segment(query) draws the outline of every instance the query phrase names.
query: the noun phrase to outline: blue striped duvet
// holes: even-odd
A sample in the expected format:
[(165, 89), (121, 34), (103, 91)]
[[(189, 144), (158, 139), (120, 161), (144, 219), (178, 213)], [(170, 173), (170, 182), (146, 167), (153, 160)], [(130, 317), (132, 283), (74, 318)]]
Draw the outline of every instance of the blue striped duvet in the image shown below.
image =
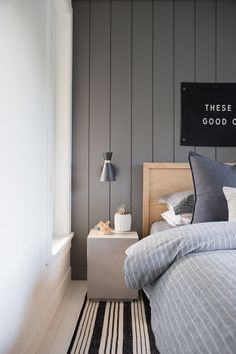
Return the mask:
[(236, 353), (236, 222), (218, 222), (189, 225), (161, 232), (150, 236), (131, 246), (127, 251), (127, 257), (125, 263), (125, 276), (127, 285), (132, 288), (143, 288), (149, 297), (152, 310), (152, 324), (157, 346), (161, 354), (217, 353), (221, 354)]

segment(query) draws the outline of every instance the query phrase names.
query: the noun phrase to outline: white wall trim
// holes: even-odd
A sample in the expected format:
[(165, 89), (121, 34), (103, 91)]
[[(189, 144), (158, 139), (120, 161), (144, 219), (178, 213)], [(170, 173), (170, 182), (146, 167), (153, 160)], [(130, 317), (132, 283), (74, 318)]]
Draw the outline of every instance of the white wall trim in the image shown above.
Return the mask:
[(53, 192), (54, 156), (54, 149), (53, 145), (54, 137), (54, 98), (55, 76), (55, 70), (54, 66), (55, 56), (55, 22), (53, 5), (51, 1), (47, 0), (47, 64), (46, 71), (47, 69), (46, 102), (46, 115), (47, 119), (46, 126), (46, 164), (45, 168), (46, 182), (46, 204), (45, 208), (47, 217), (46, 218), (45, 232), (44, 234), (46, 239), (45, 242), (45, 257), (46, 259), (51, 252), (52, 247), (53, 227)]
[(69, 268), (66, 273), (59, 285), (55, 290), (54, 295), (49, 302), (47, 307), (46, 307), (44, 312), (41, 317), (38, 319), (37, 323), (29, 336), (29, 340), (27, 342), (23, 351), (24, 354), (29, 354), (36, 353), (39, 347), (56, 312), (58, 307), (64, 296), (68, 288), (71, 281), (71, 268)]
[(54, 234), (61, 235), (61, 237), (66, 234), (71, 232), (71, 160), (72, 140), (71, 136), (72, 114), (72, 14), (68, 10), (67, 6), (68, 2), (64, 0), (54, 0), (55, 22), (55, 56), (54, 60), (55, 72), (55, 81), (54, 96), (55, 108), (54, 112), (55, 116), (54, 143), (54, 156), (55, 160), (54, 187)]
[(68, 90), (70, 98), (70, 103), (68, 109), (68, 115), (71, 117), (69, 129), (68, 145), (68, 151), (70, 151), (70, 153), (68, 161), (68, 169), (70, 172), (68, 175), (68, 179), (67, 183), (68, 189), (68, 195), (70, 196), (68, 199), (68, 209), (67, 207), (68, 214), (67, 219), (69, 224), (68, 227), (71, 232), (71, 197), (72, 189), (71, 185), (72, 173), (72, 91), (73, 69), (73, 12), (71, 2), (70, 0), (67, 0), (67, 3), (70, 8), (69, 10), (70, 14), (70, 24), (68, 34), (69, 45), (70, 51), (69, 49), (67, 53), (68, 55), (68, 65), (69, 85)]
[(73, 12), (72, 3), (71, 5), (71, 0), (54, 0), (54, 4), (56, 11), (60, 12), (59, 13), (71, 15)]
[[(66, 238), (65, 234), (71, 234), (71, 162), (72, 158), (71, 154), (72, 146), (72, 59), (72, 14), (73, 12), (70, 0), (47, 0), (47, 69), (46, 109), (47, 119), (45, 131), (47, 139), (46, 156), (45, 176), (47, 188), (47, 193), (45, 197), (46, 203), (47, 216), (45, 222), (45, 255), (46, 263), (52, 260), (52, 255), (55, 256), (53, 248), (54, 240), (54, 234), (58, 234), (62, 241)], [(65, 131), (65, 141), (67, 142), (66, 151), (66, 163), (64, 167), (67, 172), (67, 180), (64, 179), (67, 197), (62, 209), (55, 206), (59, 204), (55, 198), (55, 191), (60, 190), (54, 175), (61, 175), (55, 168), (56, 165), (55, 160), (56, 152), (55, 148), (56, 136), (55, 131), (57, 126), (56, 115), (56, 97), (57, 73), (56, 69), (57, 65), (57, 46), (59, 42), (57, 19), (62, 19), (65, 27), (65, 35), (68, 41), (68, 50), (64, 51), (66, 69), (68, 72), (68, 86), (67, 90), (68, 94), (68, 110), (66, 114), (68, 115), (68, 127)], [(60, 233), (59, 231), (60, 227), (55, 226), (55, 219), (60, 220), (63, 220), (64, 225)], [(56, 219), (54, 213), (57, 208), (56, 215)], [(57, 214), (61, 211), (61, 215)]]
[(74, 236), (74, 233), (72, 233), (62, 238), (54, 238), (52, 242), (52, 248), (51, 253), (47, 258), (45, 264), (48, 265), (49, 265), (57, 259), (65, 254), (71, 247), (71, 241)]
[(71, 5), (71, 0), (64, 0), (66, 1), (67, 9), (68, 7), (68, 12), (72, 14), (73, 12), (72, 3)]

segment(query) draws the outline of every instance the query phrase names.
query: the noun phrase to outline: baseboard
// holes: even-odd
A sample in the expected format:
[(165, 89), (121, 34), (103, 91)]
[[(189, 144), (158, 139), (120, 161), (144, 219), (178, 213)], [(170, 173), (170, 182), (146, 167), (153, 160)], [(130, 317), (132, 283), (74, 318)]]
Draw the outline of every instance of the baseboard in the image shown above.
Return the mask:
[(38, 322), (32, 334), (27, 342), (23, 351), (24, 354), (32, 354), (36, 353), (47, 330), (55, 314), (59, 305), (63, 298), (69, 286), (71, 279), (71, 268), (68, 269), (65, 275), (56, 290), (53, 297), (47, 306), (41, 318)]

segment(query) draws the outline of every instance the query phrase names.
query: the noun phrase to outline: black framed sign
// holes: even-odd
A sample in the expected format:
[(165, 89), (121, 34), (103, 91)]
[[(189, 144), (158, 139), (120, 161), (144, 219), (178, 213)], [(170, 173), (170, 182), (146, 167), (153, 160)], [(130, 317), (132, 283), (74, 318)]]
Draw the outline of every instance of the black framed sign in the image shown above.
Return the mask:
[(181, 83), (181, 145), (190, 146), (212, 146), (231, 147), (236, 146), (236, 83)]

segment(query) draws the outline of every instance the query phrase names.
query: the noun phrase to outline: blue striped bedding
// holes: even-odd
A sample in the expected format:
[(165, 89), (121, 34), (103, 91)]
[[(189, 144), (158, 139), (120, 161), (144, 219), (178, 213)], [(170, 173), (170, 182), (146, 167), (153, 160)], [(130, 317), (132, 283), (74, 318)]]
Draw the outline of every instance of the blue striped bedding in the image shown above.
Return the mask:
[(236, 353), (236, 222), (214, 222), (210, 223), (187, 225), (148, 236), (130, 247), (127, 251), (127, 256), (124, 269), (126, 282), (129, 287), (137, 289), (143, 288), (149, 298), (152, 311), (152, 326), (158, 348), (161, 354), (188, 354), (192, 353), (201, 354), (208, 353), (213, 354), (217, 353), (221, 354)]

